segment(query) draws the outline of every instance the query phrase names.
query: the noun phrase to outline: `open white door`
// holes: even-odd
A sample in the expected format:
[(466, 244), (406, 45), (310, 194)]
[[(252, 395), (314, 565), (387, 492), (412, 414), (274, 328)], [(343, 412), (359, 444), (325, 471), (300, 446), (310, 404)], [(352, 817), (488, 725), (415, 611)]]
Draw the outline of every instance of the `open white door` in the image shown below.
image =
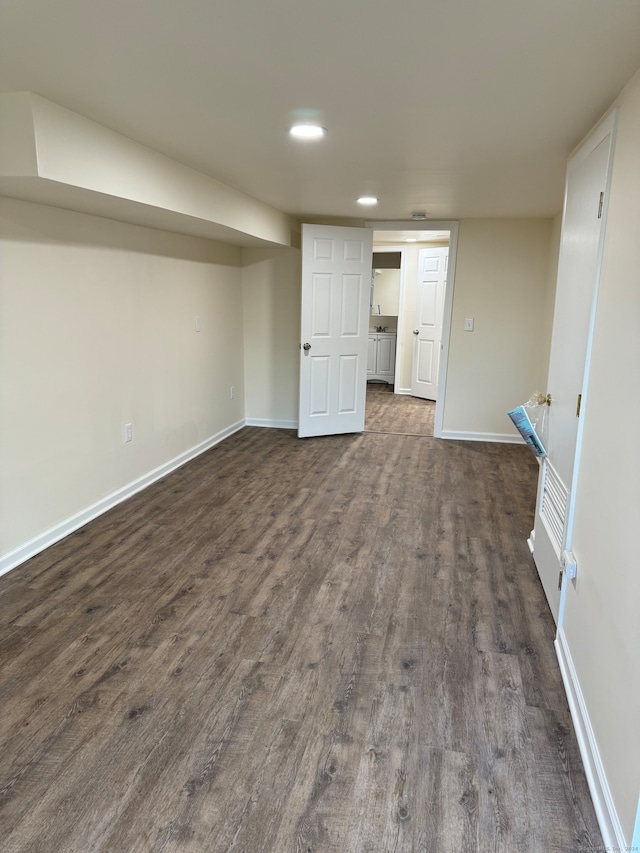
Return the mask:
[(298, 436), (304, 437), (364, 431), (367, 358), (373, 231), (368, 229), (313, 225), (302, 225), (302, 298), (299, 415)]
[(416, 301), (416, 313), (413, 331), (414, 338), (412, 368), (411, 395), (418, 397), (436, 401), (438, 396), (438, 382), (445, 294), (449, 249), (448, 247), (420, 249)]
[(531, 537), (534, 559), (556, 624), (561, 625), (561, 557), (563, 550), (570, 549), (582, 430), (579, 414), (585, 405), (594, 315), (600, 271), (608, 181), (613, 150), (612, 145), (614, 121), (612, 117), (593, 133), (571, 157), (568, 166), (548, 382), (547, 389), (551, 396), (547, 442), (548, 455), (541, 467), (534, 530)]

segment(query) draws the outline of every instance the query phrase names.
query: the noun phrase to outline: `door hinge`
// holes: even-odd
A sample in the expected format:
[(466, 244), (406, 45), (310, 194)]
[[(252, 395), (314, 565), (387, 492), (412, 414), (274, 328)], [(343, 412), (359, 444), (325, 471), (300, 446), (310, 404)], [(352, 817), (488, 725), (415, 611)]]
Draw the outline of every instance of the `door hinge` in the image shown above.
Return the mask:
[(600, 192), (598, 211), (598, 215), (597, 218), (600, 219), (602, 218), (603, 205), (604, 197), (604, 191)]
[(581, 401), (582, 395), (578, 393), (577, 402), (576, 413), (576, 417), (580, 416), (581, 405)]

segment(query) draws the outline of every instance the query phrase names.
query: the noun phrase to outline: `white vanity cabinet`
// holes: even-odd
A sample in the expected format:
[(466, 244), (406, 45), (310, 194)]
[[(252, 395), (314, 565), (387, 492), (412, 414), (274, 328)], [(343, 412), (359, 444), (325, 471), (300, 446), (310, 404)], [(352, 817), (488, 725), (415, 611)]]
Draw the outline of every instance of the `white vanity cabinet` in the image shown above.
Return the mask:
[(394, 383), (395, 367), (396, 333), (381, 333), (369, 333), (368, 342), (367, 380), (381, 380), (390, 383)]

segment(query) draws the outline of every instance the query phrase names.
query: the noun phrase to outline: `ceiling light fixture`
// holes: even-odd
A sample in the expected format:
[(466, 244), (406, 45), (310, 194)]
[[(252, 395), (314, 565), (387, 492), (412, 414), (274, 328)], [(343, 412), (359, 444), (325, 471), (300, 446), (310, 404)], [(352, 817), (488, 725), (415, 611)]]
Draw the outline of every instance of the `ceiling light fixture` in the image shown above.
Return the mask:
[(413, 242), (417, 242), (417, 238), (413, 238), (411, 237), (409, 238), (405, 238), (405, 241), (408, 242), (412, 243)]
[(290, 135), (297, 139), (308, 140), (316, 140), (326, 136), (326, 128), (319, 125), (305, 123), (294, 125), (290, 128)]
[(366, 206), (370, 206), (378, 204), (378, 198), (371, 196), (362, 196), (357, 199), (357, 203)]
[(419, 221), (420, 220), (424, 220), (428, 217), (427, 216), (426, 212), (418, 211), (417, 212), (413, 212), (411, 215), (411, 219)]

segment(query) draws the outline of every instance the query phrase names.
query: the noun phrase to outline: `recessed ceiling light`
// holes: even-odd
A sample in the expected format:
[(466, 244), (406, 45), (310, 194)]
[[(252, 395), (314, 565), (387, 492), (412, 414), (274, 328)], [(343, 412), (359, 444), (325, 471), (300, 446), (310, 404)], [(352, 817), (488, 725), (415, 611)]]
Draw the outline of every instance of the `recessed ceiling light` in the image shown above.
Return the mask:
[(292, 126), (290, 130), (290, 135), (298, 139), (309, 140), (314, 140), (322, 138), (327, 132), (325, 128), (319, 125), (306, 123)]
[(376, 205), (378, 202), (378, 198), (371, 196), (362, 196), (357, 199), (357, 203), (362, 205), (369, 206)]

